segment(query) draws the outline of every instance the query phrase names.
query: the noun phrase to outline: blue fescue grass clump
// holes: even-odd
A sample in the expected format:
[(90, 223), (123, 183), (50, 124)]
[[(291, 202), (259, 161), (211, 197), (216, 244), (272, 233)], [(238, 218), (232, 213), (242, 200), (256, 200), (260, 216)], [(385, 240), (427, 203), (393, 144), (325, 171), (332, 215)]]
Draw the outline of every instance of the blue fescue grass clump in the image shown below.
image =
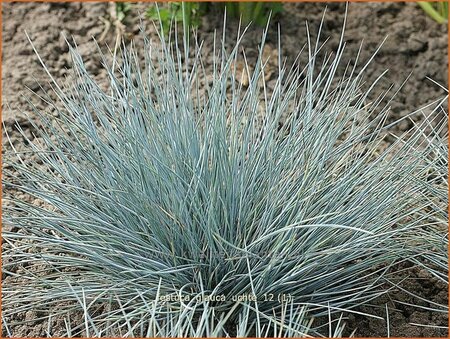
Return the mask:
[[(81, 311), (84, 321), (68, 327), (67, 335), (124, 335), (153, 336), (303, 336), (313, 332), (309, 318), (352, 310), (387, 292), (398, 274), (398, 264), (410, 259), (419, 260), (414, 250), (424, 223), (446, 214), (435, 199), (446, 199), (432, 189), (436, 182), (428, 180), (430, 166), (439, 168), (433, 173), (443, 180), (446, 172), (436, 154), (437, 133), (425, 131), (445, 98), (426, 105), (434, 113), (387, 147), (380, 147), (391, 126), (385, 123), (390, 109), (384, 94), (372, 101), (368, 100), (381, 77), (368, 86), (363, 76), (373, 59), (360, 63), (356, 54), (354, 66), (340, 65), (345, 45), (342, 39), (338, 49), (318, 63), (319, 43), (305, 42), (309, 62), (286, 67), (280, 55), (277, 82), (269, 93), (264, 76), (266, 61), (262, 56), (265, 36), (264, 32), (256, 64), (246, 64), (250, 84), (244, 87), (236, 73), (242, 34), (231, 51), (225, 49), (225, 35), (214, 47), (212, 71), (206, 70), (200, 42), (190, 46), (186, 38), (168, 41), (161, 35), (157, 45), (146, 39), (143, 64), (133, 46), (123, 46), (110, 66), (105, 55), (103, 61), (109, 77), (109, 88), (105, 91), (92, 79), (75, 47), (71, 47), (74, 81), (64, 87), (52, 79), (58, 102), (43, 97), (57, 114), (56, 118), (31, 106), (40, 123), (30, 120), (38, 134), (38, 141), (28, 140), (29, 151), (5, 155), (5, 163), (19, 176), (10, 180), (6, 170), (5, 186), (42, 201), (35, 205), (13, 195), (4, 210), (3, 221), (21, 230), (2, 234), (11, 247), (3, 254), (8, 259), (3, 272), (26, 278), (28, 283), (4, 285), (3, 317), (11, 319), (19, 312), (38, 310), (43, 317)], [(11, 268), (26, 261), (27, 266), (19, 275)], [(245, 295), (257, 297), (239, 300), (232, 298)], [(328, 335), (341, 334), (340, 328)]]

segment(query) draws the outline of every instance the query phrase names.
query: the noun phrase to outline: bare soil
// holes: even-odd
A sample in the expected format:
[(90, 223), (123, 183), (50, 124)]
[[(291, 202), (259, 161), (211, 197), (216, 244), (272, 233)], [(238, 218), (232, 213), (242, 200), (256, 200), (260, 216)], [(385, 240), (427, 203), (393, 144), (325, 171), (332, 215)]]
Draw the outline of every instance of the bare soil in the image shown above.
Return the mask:
[[(2, 111), (5, 127), (14, 145), (20, 148), (23, 139), (14, 126), (16, 120), (32, 140), (33, 130), (25, 115), (31, 114), (24, 96), (27, 87), (39, 94), (50, 88), (48, 76), (42, 68), (26, 36), (26, 31), (49, 71), (58, 80), (63, 80), (70, 67), (70, 59), (65, 38), (75, 40), (89, 70), (100, 83), (106, 79), (106, 73), (102, 68), (93, 37), (98, 40), (103, 50), (105, 42), (113, 47), (116, 35), (114, 24), (107, 31), (108, 23), (112, 21), (110, 3), (3, 3), (3, 44), (2, 67), (3, 102)], [(347, 44), (346, 57), (355, 56), (363, 42), (360, 58), (363, 62), (369, 59), (382, 41), (387, 37), (375, 60), (367, 71), (368, 80), (374, 79), (388, 68), (389, 72), (373, 96), (394, 84), (398, 87), (413, 72), (391, 104), (392, 120), (417, 109), (421, 106), (444, 95), (444, 91), (429, 78), (447, 88), (447, 50), (448, 38), (447, 26), (438, 24), (424, 14), (415, 3), (349, 3), (345, 37)], [(330, 37), (326, 48), (333, 51), (338, 45), (345, 14), (345, 3), (286, 3), (284, 12), (271, 23), (267, 43), (273, 49), (277, 49), (277, 20), (281, 25), (282, 55), (292, 61), (306, 41), (306, 19), (313, 36), (318, 29), (325, 7), (329, 7), (323, 21), (322, 38)], [(447, 329), (415, 326), (409, 323), (417, 323), (432, 326), (448, 326), (448, 315), (394, 303), (395, 299), (412, 304), (412, 297), (397, 292), (388, 298), (374, 301), (375, 307), (360, 309), (385, 317), (385, 303), (390, 307), (390, 335), (397, 337), (447, 337)], [(448, 285), (440, 283), (421, 270), (410, 271), (409, 289), (430, 300), (441, 303), (448, 303)], [(357, 337), (387, 337), (386, 322), (361, 316), (348, 315), (346, 336), (354, 330)], [(14, 320), (31, 320), (29, 324), (13, 326), (9, 329), (15, 337), (46, 337), (46, 320), (35, 320), (38, 315), (29, 312)], [(211, 13), (203, 18), (198, 33), (199, 40), (205, 40), (204, 49), (212, 51), (212, 31), (222, 29), (223, 16), (218, 9), (213, 9)], [(124, 23), (124, 38), (129, 39), (136, 37), (139, 48), (139, 13), (143, 13), (148, 5), (138, 4), (133, 6)], [(244, 41), (248, 55), (255, 54), (262, 29), (257, 27), (249, 30)], [(228, 41), (232, 45), (239, 22), (232, 19), (227, 24)], [(395, 127), (400, 132), (412, 127), (412, 122), (406, 120)], [(36, 97), (32, 97), (33, 103), (42, 110), (48, 109), (43, 102)], [(3, 150), (9, 147), (3, 130)], [(148, 35), (154, 35), (151, 25), (147, 20)], [(2, 275), (4, 285), (14, 278)], [(3, 327), (2, 337), (8, 335)]]

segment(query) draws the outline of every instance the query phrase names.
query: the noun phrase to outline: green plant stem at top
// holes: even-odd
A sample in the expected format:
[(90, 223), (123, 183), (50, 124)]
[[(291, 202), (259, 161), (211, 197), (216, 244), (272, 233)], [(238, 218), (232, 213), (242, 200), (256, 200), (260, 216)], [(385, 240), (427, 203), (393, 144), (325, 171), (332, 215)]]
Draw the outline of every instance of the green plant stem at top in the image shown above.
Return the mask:
[(435, 2), (427, 2), (419, 1), (418, 4), (427, 14), (437, 22), (440, 24), (446, 23), (448, 20), (448, 3), (447, 1)]

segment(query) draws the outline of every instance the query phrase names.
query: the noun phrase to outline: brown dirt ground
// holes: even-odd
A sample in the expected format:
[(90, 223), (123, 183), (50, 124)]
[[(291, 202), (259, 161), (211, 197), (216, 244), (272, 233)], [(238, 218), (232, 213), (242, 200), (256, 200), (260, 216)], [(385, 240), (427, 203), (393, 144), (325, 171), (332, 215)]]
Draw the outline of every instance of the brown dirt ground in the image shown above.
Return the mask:
[[(41, 67), (24, 33), (27, 32), (53, 76), (60, 80), (67, 74), (70, 63), (67, 46), (61, 33), (74, 38), (84, 58), (88, 69), (101, 82), (107, 77), (101, 67), (92, 37), (99, 39), (105, 29), (105, 21), (110, 20), (110, 4), (104, 3), (3, 3), (3, 71), (2, 75), (3, 89), (3, 120), (15, 146), (21, 145), (22, 139), (13, 126), (16, 119), (31, 136), (32, 130), (24, 115), (16, 109), (27, 110), (27, 104), (22, 95), (26, 86), (40, 94), (39, 82), (45, 90), (49, 88), (47, 76)], [(437, 24), (428, 17), (414, 3), (349, 3), (345, 37), (347, 42), (347, 56), (355, 55), (361, 41), (365, 40), (361, 55), (361, 60), (367, 60), (385, 36), (390, 35), (367, 73), (369, 79), (373, 79), (385, 70), (389, 72), (380, 89), (386, 88), (392, 83), (400, 85), (412, 70), (412, 75), (392, 104), (393, 119), (403, 115), (426, 103), (443, 95), (443, 90), (426, 78), (429, 77), (448, 88), (447, 71), (447, 26)], [(291, 60), (306, 41), (305, 19), (309, 22), (312, 33), (317, 29), (325, 7), (324, 3), (285, 4), (285, 11), (279, 18), (281, 29), (283, 55)], [(391, 336), (402, 337), (447, 337), (447, 330), (413, 326), (408, 323), (447, 326), (447, 314), (439, 314), (396, 304), (396, 310), (390, 314)], [(440, 303), (448, 303), (447, 285), (440, 284), (427, 276), (425, 272), (416, 271), (410, 280), (410, 288), (419, 294)], [(331, 50), (337, 46), (345, 11), (345, 4), (332, 2), (329, 6), (324, 21), (322, 37), (331, 37), (327, 47)], [(387, 335), (385, 322), (351, 315), (348, 320), (348, 333), (355, 328), (357, 337), (383, 337)], [(209, 15), (203, 18), (198, 34), (200, 40), (205, 39), (205, 49), (211, 49), (212, 41), (211, 32), (222, 27), (222, 16), (217, 10)], [(14, 336), (45, 336), (46, 323), (37, 321), (32, 323), (11, 328)], [(138, 34), (138, 12), (143, 12), (147, 5), (140, 4), (133, 7), (125, 22), (125, 37), (130, 38)], [(255, 52), (261, 28), (249, 30), (244, 43), (249, 55)], [(108, 43), (111, 47), (116, 37), (112, 26), (100, 44)], [(386, 303), (393, 307), (391, 300), (386, 299), (377, 301), (379, 315), (384, 316)], [(237, 20), (229, 20), (227, 30), (231, 42), (237, 27)], [(275, 49), (277, 45), (276, 34), (268, 34), (268, 45)], [(406, 121), (396, 127), (400, 131), (408, 129), (412, 124)], [(413, 300), (408, 296), (398, 294), (394, 297), (409, 303)], [(42, 101), (33, 98), (37, 107), (44, 109)], [(33, 314), (24, 314), (22, 319), (33, 318)], [(271, 31), (276, 33), (276, 24), (274, 20)], [(4, 277), (3, 283), (7, 285), (9, 277)]]

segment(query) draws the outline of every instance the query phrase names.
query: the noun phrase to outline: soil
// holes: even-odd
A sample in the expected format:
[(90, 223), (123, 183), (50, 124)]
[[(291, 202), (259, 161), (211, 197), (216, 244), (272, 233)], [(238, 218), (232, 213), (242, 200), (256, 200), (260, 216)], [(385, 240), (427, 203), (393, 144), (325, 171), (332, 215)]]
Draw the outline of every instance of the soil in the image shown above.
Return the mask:
[[(20, 148), (24, 140), (14, 126), (16, 120), (32, 140), (33, 129), (26, 117), (28, 105), (24, 96), (27, 87), (38, 94), (50, 88), (48, 76), (42, 68), (26, 36), (25, 30), (54, 78), (61, 81), (69, 73), (70, 59), (64, 36), (75, 40), (89, 70), (100, 83), (105, 82), (106, 74), (102, 68), (93, 37), (98, 40), (104, 51), (104, 45), (114, 46), (116, 35), (114, 24), (106, 31), (111, 20), (111, 3), (3, 3), (3, 44), (2, 67), (3, 103), (2, 110), (4, 126), (3, 137), (3, 150), (8, 149), (5, 129), (15, 147)], [(448, 89), (447, 68), (447, 50), (448, 38), (447, 25), (439, 25), (423, 13), (415, 3), (349, 3), (345, 35), (347, 45), (344, 59), (356, 55), (363, 39), (360, 59), (364, 61), (369, 59), (383, 39), (388, 36), (371, 67), (366, 72), (369, 83), (387, 69), (390, 69), (374, 96), (394, 83), (398, 87), (413, 72), (391, 104), (392, 120), (405, 115), (431, 101), (443, 96), (445, 92), (437, 83)], [(269, 49), (277, 50), (277, 21), (281, 28), (282, 55), (292, 62), (306, 40), (306, 19), (314, 38), (326, 6), (327, 12), (324, 18), (321, 36), (325, 38), (330, 37), (325, 49), (333, 50), (338, 46), (346, 9), (345, 3), (286, 3), (284, 12), (271, 23), (267, 42)], [(395, 293), (391, 298), (374, 301), (377, 307), (364, 310), (386, 317), (385, 303), (390, 307), (390, 335), (397, 337), (447, 337), (447, 329), (415, 326), (409, 323), (442, 326), (448, 326), (448, 315), (391, 302), (395, 299), (411, 304), (413, 298), (403, 293)], [(430, 300), (440, 303), (448, 303), (447, 285), (437, 281), (420, 270), (410, 272), (409, 289)], [(349, 314), (345, 334), (349, 335), (354, 329), (356, 337), (387, 337), (386, 321)], [(203, 17), (198, 32), (199, 40), (205, 40), (204, 49), (212, 51), (212, 31), (221, 30), (223, 19), (218, 8), (214, 8), (211, 13)], [(36, 320), (36, 314), (26, 313), (19, 320), (31, 320), (31, 323), (9, 327), (13, 336), (46, 336), (47, 320)], [(136, 37), (139, 48), (139, 15), (150, 5), (135, 4), (125, 19), (123, 36), (127, 39)], [(262, 29), (252, 27), (244, 39), (247, 54), (250, 58), (255, 54)], [(229, 45), (234, 41), (238, 23), (236, 19), (229, 19), (226, 27)], [(399, 134), (412, 126), (412, 122), (406, 120), (394, 127)], [(45, 104), (36, 97), (32, 97), (33, 102), (39, 109), (46, 110)], [(149, 37), (155, 34), (147, 19)], [(8, 284), (13, 278), (9, 276), (3, 278), (3, 284)], [(3, 331), (2, 336), (9, 334)]]

